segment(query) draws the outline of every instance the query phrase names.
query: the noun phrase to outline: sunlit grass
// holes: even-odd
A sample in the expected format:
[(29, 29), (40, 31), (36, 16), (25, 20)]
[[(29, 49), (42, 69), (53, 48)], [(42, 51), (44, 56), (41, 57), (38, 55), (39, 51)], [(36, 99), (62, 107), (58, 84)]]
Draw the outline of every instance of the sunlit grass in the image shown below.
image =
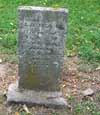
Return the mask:
[(100, 17), (100, 1), (98, 0), (0, 0), (0, 52), (4, 52), (6, 53), (10, 52), (14, 53), (18, 50), (16, 50), (17, 44), (17, 27), (18, 29), (17, 22), (17, 7), (21, 5), (43, 6), (56, 7), (63, 7), (68, 9), (69, 11), (69, 18), (67, 19), (68, 25), (67, 34), (66, 43), (66, 47), (68, 51), (68, 55), (77, 54), (86, 59), (91, 60), (99, 61), (100, 59)]

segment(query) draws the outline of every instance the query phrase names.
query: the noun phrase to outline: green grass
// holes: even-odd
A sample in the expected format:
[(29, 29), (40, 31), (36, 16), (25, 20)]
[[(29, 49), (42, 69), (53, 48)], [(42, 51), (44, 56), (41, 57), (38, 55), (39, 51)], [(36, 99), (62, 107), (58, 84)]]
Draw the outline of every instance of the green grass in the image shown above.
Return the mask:
[(71, 95), (71, 96), (72, 97), (68, 98), (68, 102), (73, 106), (72, 113), (72, 115), (100, 115), (100, 106), (99, 108), (100, 104), (100, 100), (99, 102), (100, 98), (99, 100), (100, 94), (100, 93), (97, 93), (94, 97), (96, 98), (88, 97), (88, 96), (83, 98), (83, 99), (79, 101), (78, 99), (77, 101), (75, 97)]
[[(90, 97), (85, 98), (85, 100), (83, 100), (80, 102), (79, 103), (76, 99), (76, 102), (74, 96), (71, 97), (73, 98), (68, 99), (71, 104), (72, 109), (67, 108), (65, 109), (60, 110), (62, 109), (59, 110), (58, 108), (58, 110), (54, 109), (52, 109), (48, 111), (48, 115), (49, 115), (50, 112), (50, 115), (100, 115), (100, 114), (99, 100), (98, 99), (94, 101), (93, 99), (92, 101)], [(18, 113), (21, 113), (18, 115), (30, 115), (32, 114), (27, 114), (27, 113), (23, 111)], [(31, 113), (35, 113), (33, 112), (35, 111), (31, 112)], [(41, 112), (43, 115), (42, 111)]]
[(85, 101), (81, 103), (77, 103), (74, 109), (73, 115), (87, 115), (85, 114), (90, 115), (100, 115), (100, 110), (98, 106), (96, 105), (97, 104), (91, 101)]
[(80, 55), (83, 58), (89, 60), (100, 61), (100, 19), (100, 0), (0, 0), (0, 52), (3, 53), (16, 53), (17, 41), (17, 7), (21, 5), (26, 5), (41, 6), (60, 7), (68, 8), (69, 12), (67, 36), (66, 45), (68, 51), (67, 55), (71, 55), (72, 53)]

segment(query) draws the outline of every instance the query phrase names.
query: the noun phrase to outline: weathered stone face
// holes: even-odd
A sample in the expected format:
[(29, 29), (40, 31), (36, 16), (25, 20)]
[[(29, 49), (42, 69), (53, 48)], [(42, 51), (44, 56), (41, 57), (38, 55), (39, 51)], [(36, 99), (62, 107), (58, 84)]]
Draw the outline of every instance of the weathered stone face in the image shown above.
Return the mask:
[(19, 78), (20, 76), (19, 83), (19, 87), (21, 88), (37, 90), (55, 91), (59, 90), (59, 81), (62, 69), (64, 53), (65, 42), (66, 36), (66, 27), (67, 11), (64, 9), (43, 8), (40, 7), (20, 7), (19, 10), (19, 33), (18, 42), (19, 62)]

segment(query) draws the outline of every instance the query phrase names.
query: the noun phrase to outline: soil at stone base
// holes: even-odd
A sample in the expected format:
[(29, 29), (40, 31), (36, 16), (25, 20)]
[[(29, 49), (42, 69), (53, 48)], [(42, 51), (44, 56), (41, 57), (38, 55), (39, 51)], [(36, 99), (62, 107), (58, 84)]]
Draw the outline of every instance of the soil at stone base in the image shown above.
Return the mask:
[[(73, 96), (74, 96), (76, 101), (82, 101), (83, 96), (80, 92), (88, 88), (94, 89), (92, 90), (95, 92), (99, 92), (100, 94), (100, 68), (98, 68), (92, 64), (93, 65), (89, 65), (86, 63), (84, 63), (79, 60), (77, 56), (74, 57), (65, 57), (64, 60), (64, 64), (62, 76), (61, 81), (61, 89), (63, 93), (63, 95), (69, 103), (69, 105), (68, 109), (52, 109), (44, 107), (32, 106), (34, 107), (28, 107), (29, 111), (33, 114), (32, 115), (67, 115), (73, 115), (73, 110), (75, 103), (76, 102), (72, 103), (67, 99), (72, 97)], [(18, 65), (13, 63), (2, 62), (0, 65), (0, 115), (20, 115), (19, 113), (24, 111), (23, 105), (14, 104), (9, 106), (6, 102), (6, 95), (7, 89), (9, 85), (10, 84), (15, 82), (18, 77)], [(95, 95), (93, 95), (92, 98), (93, 99), (95, 100)], [(26, 114), (21, 114), (24, 115), (28, 115)], [(100, 106), (100, 102), (99, 105), (97, 106)]]

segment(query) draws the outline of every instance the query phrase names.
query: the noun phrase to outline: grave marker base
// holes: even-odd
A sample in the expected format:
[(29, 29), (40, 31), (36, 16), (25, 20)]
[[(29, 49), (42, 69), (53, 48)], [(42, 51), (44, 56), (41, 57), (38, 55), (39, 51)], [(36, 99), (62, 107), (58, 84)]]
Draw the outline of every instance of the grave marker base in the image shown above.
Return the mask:
[(47, 107), (56, 108), (63, 108), (67, 107), (68, 104), (67, 104), (66, 100), (62, 97), (62, 93), (61, 92), (57, 92), (56, 90), (56, 92), (48, 91), (36, 91), (32, 90), (20, 89), (19, 90), (18, 85), (17, 83), (15, 84), (11, 84), (8, 89), (7, 101), (9, 104), (12, 103), (29, 104), (27, 105), (42, 105)]

